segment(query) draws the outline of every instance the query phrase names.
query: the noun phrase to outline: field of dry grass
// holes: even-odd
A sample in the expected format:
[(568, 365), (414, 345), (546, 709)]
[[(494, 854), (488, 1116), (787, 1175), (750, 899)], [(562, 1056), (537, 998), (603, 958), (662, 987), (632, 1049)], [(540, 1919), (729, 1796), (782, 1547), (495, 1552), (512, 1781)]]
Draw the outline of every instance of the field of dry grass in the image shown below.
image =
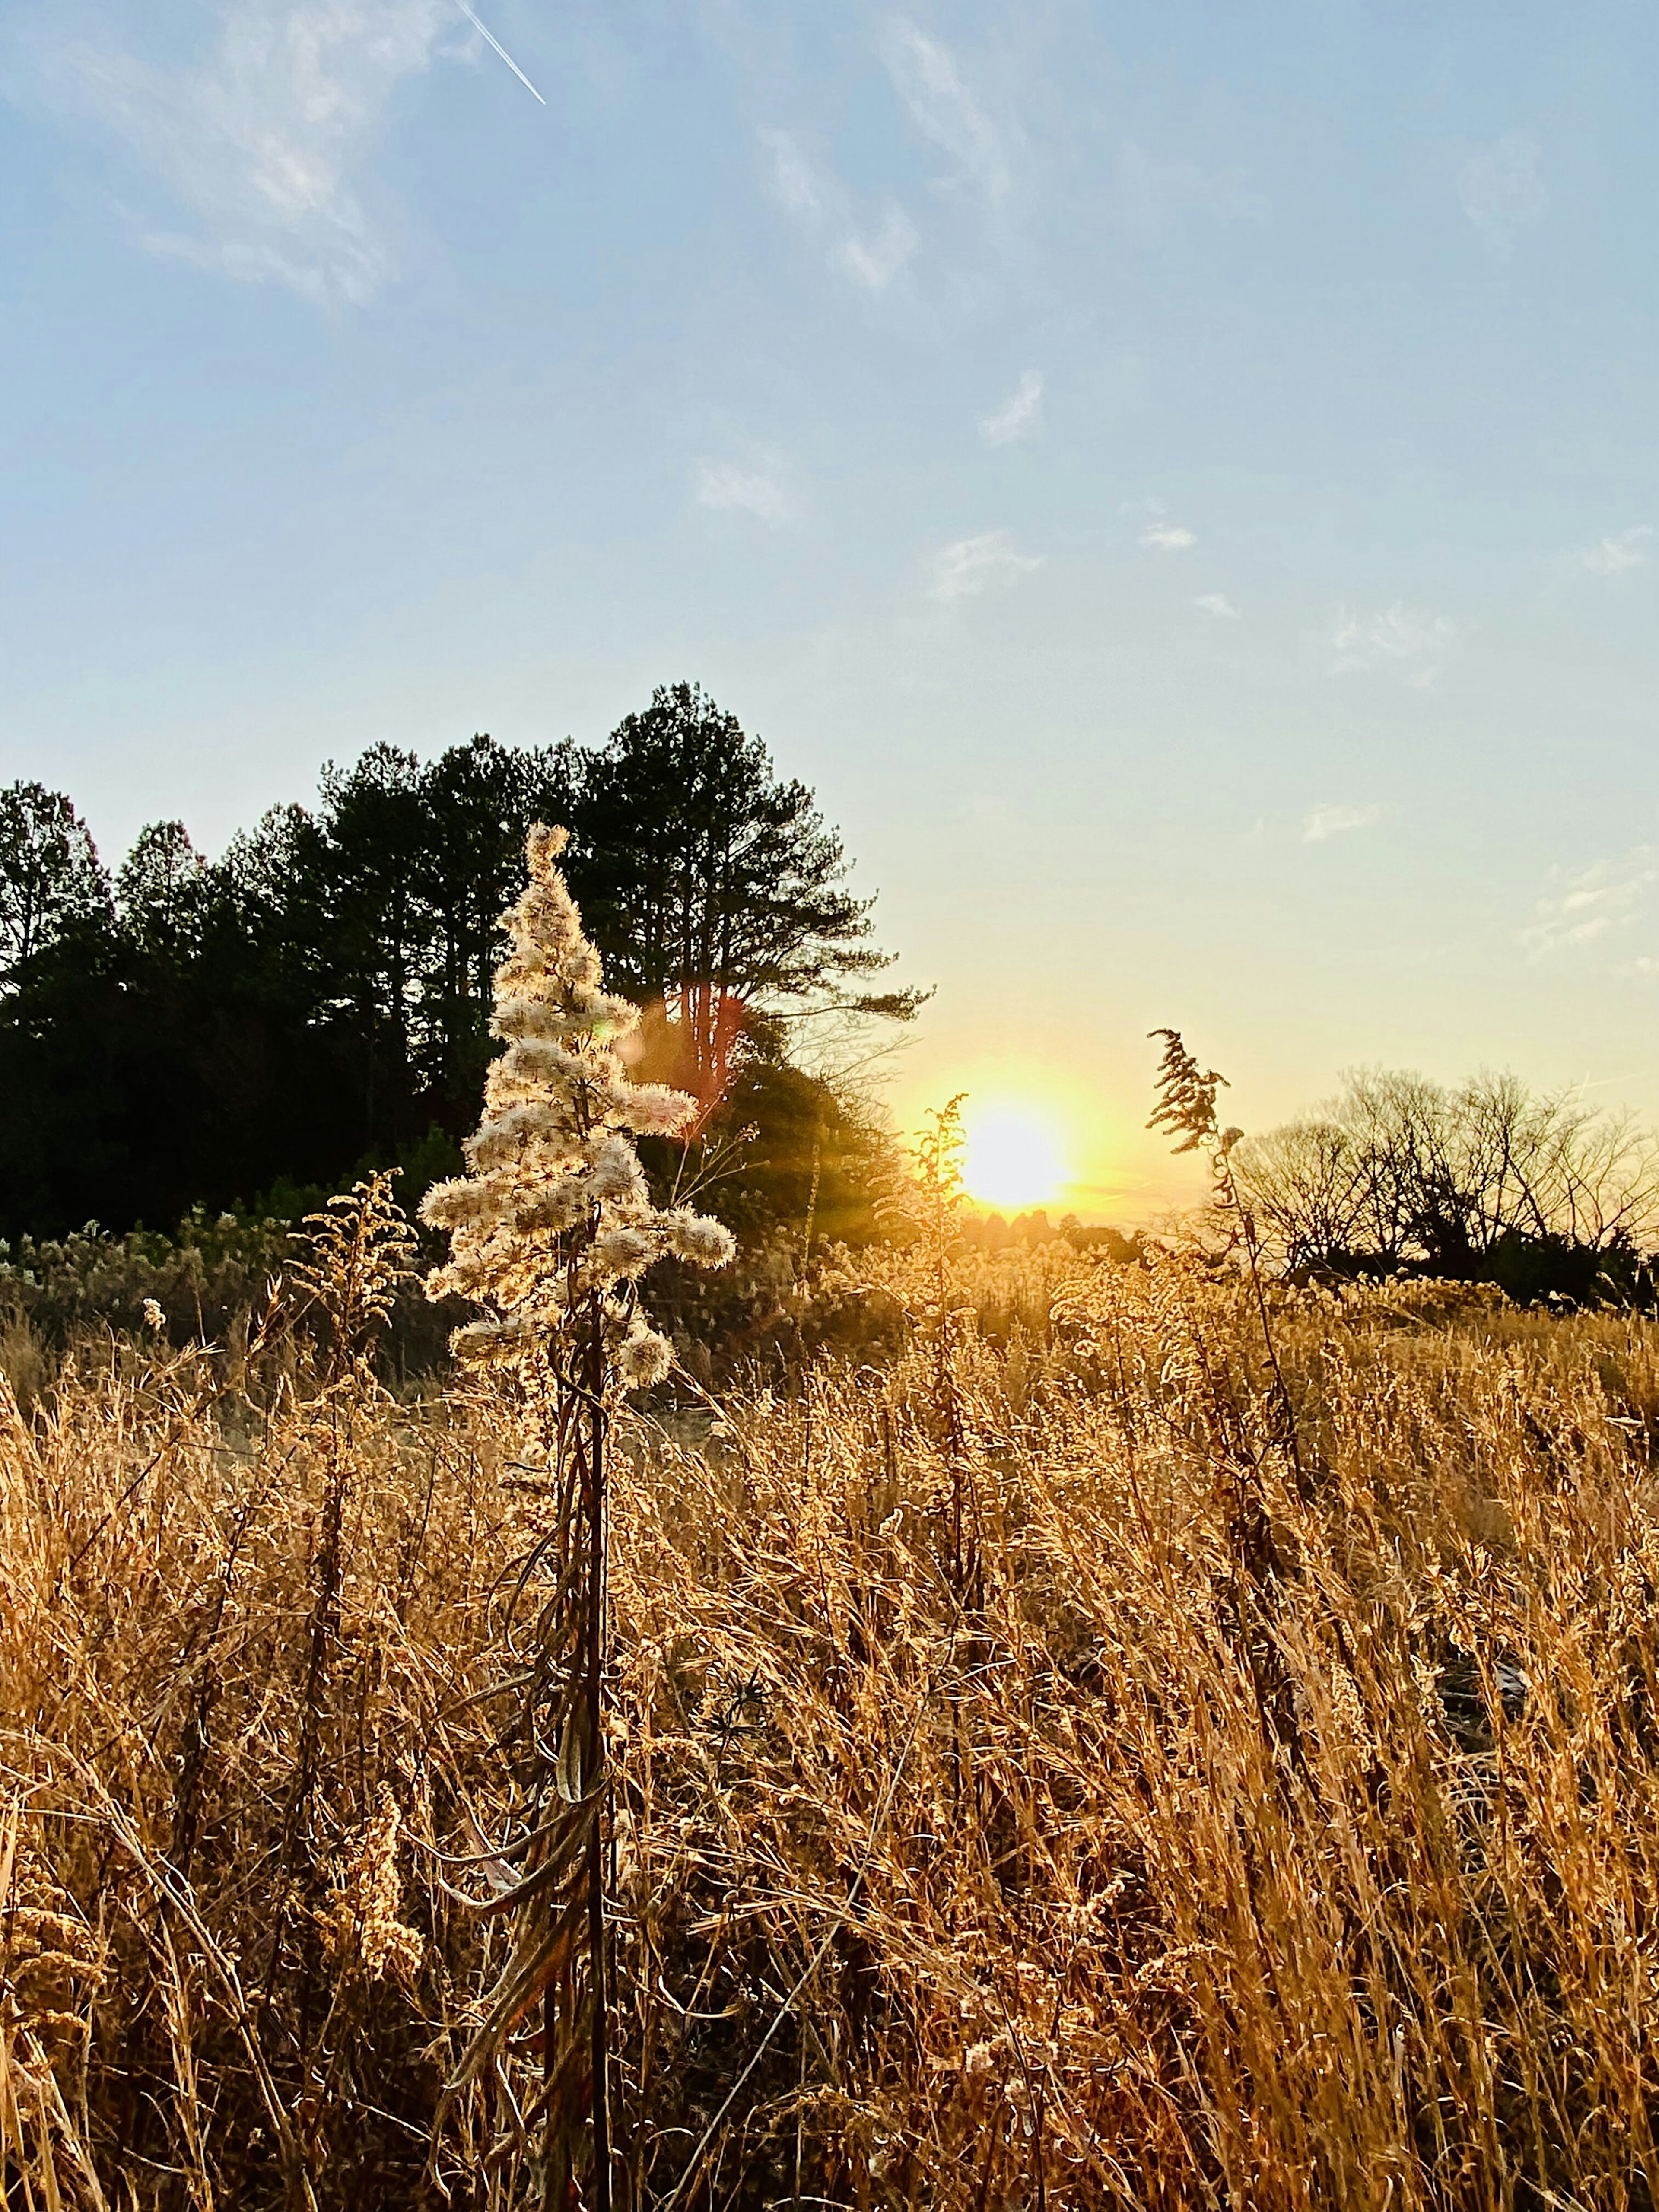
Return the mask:
[[(1249, 1297), (1179, 1259), (1133, 1268), (978, 1258), (901, 1358), (628, 1422), (615, 1464), (612, 1892), (619, 2200), (633, 2207), (1243, 2208), (1647, 2207), (1659, 2174), (1659, 1327), (1620, 1317), (1544, 1318), (1430, 1291), (1279, 1299), (1273, 1319), (1297, 1451)], [(501, 1957), (492, 1845), (511, 1814), (516, 1770), (501, 1637), (547, 1486), (510, 1391), (478, 1383), (411, 1403), (290, 1350), (264, 1364), (92, 1340), (26, 1414), (0, 1398), (0, 2135), (9, 2207), (506, 2206), (530, 2203), (523, 2126), (538, 2087), (533, 2013), (501, 2066), (446, 2094)]]

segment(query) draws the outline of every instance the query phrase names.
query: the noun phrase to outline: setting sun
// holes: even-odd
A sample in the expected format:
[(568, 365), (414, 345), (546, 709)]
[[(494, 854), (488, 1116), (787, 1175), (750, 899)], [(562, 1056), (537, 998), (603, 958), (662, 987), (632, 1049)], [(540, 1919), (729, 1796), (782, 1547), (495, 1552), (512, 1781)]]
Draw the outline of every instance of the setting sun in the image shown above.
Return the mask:
[(1000, 1106), (976, 1112), (969, 1106), (966, 1116), (966, 1147), (963, 1177), (969, 1194), (979, 1202), (1001, 1209), (1029, 1208), (1053, 1201), (1071, 1177), (1054, 1124), (1039, 1110), (1020, 1106)]

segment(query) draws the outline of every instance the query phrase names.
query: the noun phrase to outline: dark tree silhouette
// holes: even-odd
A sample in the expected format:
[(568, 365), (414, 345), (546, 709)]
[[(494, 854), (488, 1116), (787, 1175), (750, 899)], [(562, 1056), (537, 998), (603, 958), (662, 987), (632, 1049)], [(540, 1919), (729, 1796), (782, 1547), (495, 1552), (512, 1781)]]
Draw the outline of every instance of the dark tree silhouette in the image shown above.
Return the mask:
[(0, 989), (17, 992), (30, 983), (43, 957), (68, 938), (104, 933), (112, 918), (109, 884), (89, 834), (69, 799), (35, 782), (16, 781), (0, 791)]
[(714, 1114), (708, 1134), (759, 1127), (720, 1202), (745, 1220), (857, 1218), (860, 1176), (849, 1164), (843, 1203), (831, 1158), (850, 1145), (828, 1092), (787, 1064), (786, 1016), (830, 1004), (905, 1014), (915, 996), (864, 989), (887, 958), (869, 947), (868, 904), (847, 890), (845, 853), (803, 785), (777, 780), (763, 745), (684, 685), (627, 721), (599, 750), (512, 749), (481, 735), (428, 761), (384, 743), (324, 775), (315, 806), (278, 806), (210, 864), (177, 821), (149, 825), (119, 870), (114, 896), (70, 800), (27, 784), (0, 794), (0, 1231), (173, 1223), (193, 1203), (253, 1202), (283, 1184), (289, 1211), (376, 1166), (405, 1164), (404, 1198), (459, 1164), (456, 1139), (474, 1125), (492, 1043), (487, 1024), (502, 911), (521, 889), (525, 830), (538, 817), (575, 830), (571, 873), (617, 986), (653, 1004), (645, 1038), (665, 1073), (698, 1087)]
[(213, 892), (212, 880), (204, 860), (195, 849), (182, 821), (152, 823), (141, 831), (116, 878), (116, 905), (123, 933), (136, 950), (172, 964), (198, 953)]
[(568, 827), (572, 804), (565, 750), (516, 751), (481, 735), (450, 749), (432, 763), (422, 788), (427, 829), (416, 878), (428, 934), (421, 976), (422, 1016), (417, 1060), (427, 1094), (442, 1109), (438, 1117), (449, 1127), (465, 1128), (474, 1117), (492, 1044), (489, 1034), (492, 975), (504, 945), (500, 915), (520, 889), (526, 830), (538, 819)]
[(856, 897), (846, 886), (850, 866), (838, 834), (825, 824), (805, 784), (776, 778), (767, 747), (694, 685), (659, 688), (645, 713), (628, 716), (594, 754), (562, 753), (573, 801), (571, 880), (614, 984), (645, 1006), (659, 1005), (683, 1034), (681, 1076), (705, 1102), (719, 1097), (728, 1081), (734, 1048), (751, 1012), (787, 1018), (832, 1007), (907, 1018), (920, 1002), (914, 993), (872, 994), (864, 983), (890, 965), (891, 957), (870, 945), (872, 899)]
[(1270, 1250), (1289, 1273), (1312, 1277), (1408, 1274), (1495, 1283), (1521, 1299), (1553, 1295), (1588, 1304), (1651, 1295), (1638, 1253), (1659, 1222), (1659, 1140), (1626, 1115), (1599, 1110), (1571, 1090), (1537, 1095), (1511, 1075), (1485, 1073), (1452, 1087), (1408, 1072), (1371, 1069), (1350, 1073), (1339, 1096), (1313, 1115), (1283, 1125), (1239, 1147), (1236, 1170)]

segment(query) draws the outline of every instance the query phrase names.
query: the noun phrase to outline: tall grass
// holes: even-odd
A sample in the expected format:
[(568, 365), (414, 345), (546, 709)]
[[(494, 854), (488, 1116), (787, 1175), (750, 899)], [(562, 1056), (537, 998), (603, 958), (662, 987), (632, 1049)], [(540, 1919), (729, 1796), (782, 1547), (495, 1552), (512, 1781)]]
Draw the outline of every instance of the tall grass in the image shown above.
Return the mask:
[[(1041, 1276), (973, 1261), (955, 1285), (955, 1325), (878, 1367), (823, 1361), (792, 1384), (620, 1422), (614, 1437), (613, 1923), (619, 2201), (641, 2208), (738, 2207), (1647, 2207), (1654, 2199), (1659, 2021), (1659, 1328), (1638, 1319), (1538, 1317), (1449, 1290), (1275, 1297), (1273, 1336), (1294, 1407), (1305, 1480), (1291, 1480), (1257, 1314), (1236, 1285), (1174, 1257), (1127, 1270), (1044, 1255)], [(528, 2014), (495, 2070), (441, 2102), (502, 1961), (494, 1843), (511, 1831), (518, 1765), (498, 1641), (545, 1498), (509, 1387), (477, 1382), (414, 1407), (287, 1352), (269, 1369), (105, 1340), (71, 1360), (27, 1417), (0, 1406), (0, 2112), (8, 2204), (174, 2208), (522, 2203), (542, 2055)], [(1244, 1469), (1270, 1522), (1267, 1553), (1243, 1552), (1237, 1504)]]

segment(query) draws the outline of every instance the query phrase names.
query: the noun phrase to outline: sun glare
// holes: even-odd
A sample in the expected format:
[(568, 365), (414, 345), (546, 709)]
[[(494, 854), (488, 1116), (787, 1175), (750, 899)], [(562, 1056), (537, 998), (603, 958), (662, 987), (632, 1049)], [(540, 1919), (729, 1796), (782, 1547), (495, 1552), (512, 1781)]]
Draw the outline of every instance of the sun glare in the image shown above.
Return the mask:
[(1054, 1125), (1038, 1111), (1011, 1105), (968, 1112), (963, 1176), (968, 1193), (981, 1203), (1003, 1210), (1030, 1208), (1053, 1201), (1070, 1178)]

